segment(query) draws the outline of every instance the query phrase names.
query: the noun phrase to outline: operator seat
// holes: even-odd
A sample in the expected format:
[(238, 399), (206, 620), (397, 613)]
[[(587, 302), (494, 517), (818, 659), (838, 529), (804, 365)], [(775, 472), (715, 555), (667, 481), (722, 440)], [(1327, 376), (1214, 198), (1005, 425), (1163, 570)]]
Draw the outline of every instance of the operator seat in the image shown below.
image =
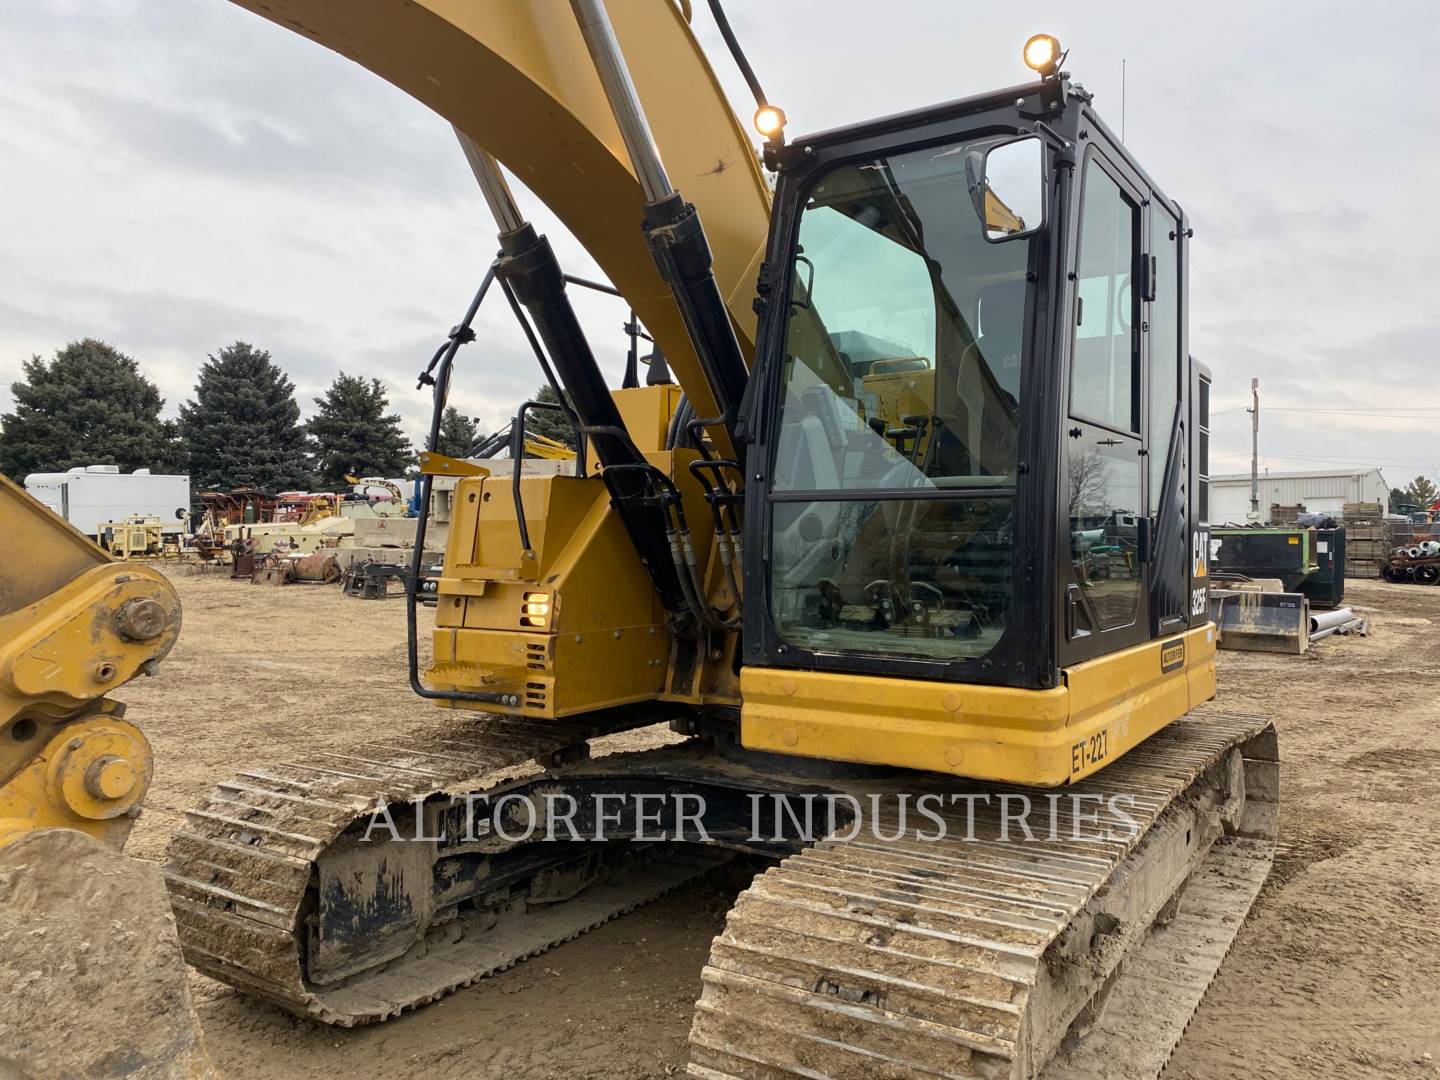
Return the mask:
[(990, 284), (978, 292), (976, 336), (964, 347), (958, 363), (936, 379), (937, 413), (946, 418), (938, 439), (932, 476), (1000, 475), (1008, 473), (1013, 465), (1023, 344), (1026, 283), (1023, 278)]

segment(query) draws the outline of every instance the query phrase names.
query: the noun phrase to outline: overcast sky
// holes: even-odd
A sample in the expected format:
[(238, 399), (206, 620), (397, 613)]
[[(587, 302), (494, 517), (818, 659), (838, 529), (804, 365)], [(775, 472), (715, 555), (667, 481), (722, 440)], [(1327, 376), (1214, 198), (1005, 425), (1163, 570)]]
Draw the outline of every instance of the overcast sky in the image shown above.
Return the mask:
[[(793, 135), (1023, 81), (1020, 47), (1031, 32), (1054, 32), (1071, 52), (1068, 66), (1115, 129), (1121, 126), (1121, 61), (1126, 60), (1126, 140), (1158, 183), (1186, 207), (1194, 222), (1191, 350), (1216, 373), (1214, 471), (1249, 470), (1248, 380), (1262, 380), (1262, 466), (1274, 470), (1377, 464), (1396, 485), (1421, 472), (1440, 475), (1440, 391), (1434, 371), (1440, 311), (1424, 260), (1440, 250), (1440, 217), (1432, 208), (1440, 165), (1440, 72), (1427, 58), (1435, 8), (1424, 3), (1085, 2), (997, 5), (936, 0), (728, 0), (727, 9), (772, 99), (786, 107)], [(416, 440), (429, 410), (413, 376), (465, 306), (493, 250), (494, 230), (446, 121), (361, 67), (223, 0), (0, 0), (0, 411), (25, 358), (90, 334), (136, 357), (175, 413), (206, 354), (239, 337), (269, 350), (297, 384), (304, 411), (338, 370), (381, 377)], [(464, 349), (452, 403), (497, 427), (542, 377), (499, 304), (481, 317), (479, 342)], [(577, 303), (617, 384), (623, 349), (620, 302), (588, 296)], [(742, 116), (753, 111), (702, 2), (695, 2), (697, 31)], [(574, 273), (597, 271), (528, 196), (524, 203)]]

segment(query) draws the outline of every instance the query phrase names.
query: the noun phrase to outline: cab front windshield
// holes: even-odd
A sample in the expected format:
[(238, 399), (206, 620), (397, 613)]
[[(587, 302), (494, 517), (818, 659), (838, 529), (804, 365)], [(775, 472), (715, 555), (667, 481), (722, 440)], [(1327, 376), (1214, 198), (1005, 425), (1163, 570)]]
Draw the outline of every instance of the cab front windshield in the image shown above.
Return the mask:
[(945, 145), (839, 166), (815, 185), (802, 211), (793, 272), (772, 491), (771, 606), (782, 639), (818, 652), (855, 652), (947, 661), (983, 656), (993, 648), (1007, 623), (1011, 601), (1017, 447), (1029, 239), (987, 243), (967, 186), (965, 158), (999, 139)]

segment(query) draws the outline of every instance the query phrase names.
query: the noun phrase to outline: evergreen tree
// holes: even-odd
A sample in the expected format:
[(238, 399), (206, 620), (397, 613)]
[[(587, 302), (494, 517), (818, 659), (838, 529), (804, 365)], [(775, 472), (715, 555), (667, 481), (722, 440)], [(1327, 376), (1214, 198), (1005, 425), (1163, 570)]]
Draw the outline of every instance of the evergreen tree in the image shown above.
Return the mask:
[[(575, 449), (576, 443), (575, 430), (564, 413), (551, 409), (531, 409), (526, 414), (526, 434), (538, 434), (560, 442), (571, 449)], [(547, 382), (537, 389), (531, 399), (538, 402), (558, 403), (559, 399), (555, 391)]]
[(158, 473), (182, 465), (172, 425), (159, 419), (163, 401), (155, 385), (140, 374), (137, 362), (103, 341), (87, 338), (60, 349), (49, 363), (37, 355), (23, 363), (23, 379), (11, 384), (14, 410), (0, 418), (0, 470), (18, 481), (32, 471), (62, 471), (75, 466), (110, 463), (127, 472), (146, 467)]
[(1427, 509), (1440, 493), (1434, 482), (1424, 475), (1418, 475), (1408, 486), (1405, 492), (1406, 500), (1416, 506), (1417, 509)]
[(307, 489), (313, 482), (309, 450), (291, 380), (271, 361), (271, 353), (238, 340), (210, 356), (200, 370), (194, 400), (181, 406), (179, 427), (190, 463), (192, 482), (197, 489), (227, 489), (251, 485), (270, 492)]
[(479, 436), (479, 428), (477, 420), (462, 414), (453, 406), (447, 406), (443, 413), (436, 448), (437, 453), (453, 457), (463, 457), (477, 443)]
[(151, 471), (163, 474), (189, 474), (189, 456), (178, 420), (161, 420), (162, 438), (159, 454)]
[(402, 476), (410, 468), (415, 454), (401, 430), (399, 414), (389, 413), (388, 398), (381, 380), (348, 375), (341, 372), (321, 398), (314, 399), (319, 410), (306, 426), (315, 443), (319, 476), (326, 485), (343, 485), (346, 474), (356, 475)]

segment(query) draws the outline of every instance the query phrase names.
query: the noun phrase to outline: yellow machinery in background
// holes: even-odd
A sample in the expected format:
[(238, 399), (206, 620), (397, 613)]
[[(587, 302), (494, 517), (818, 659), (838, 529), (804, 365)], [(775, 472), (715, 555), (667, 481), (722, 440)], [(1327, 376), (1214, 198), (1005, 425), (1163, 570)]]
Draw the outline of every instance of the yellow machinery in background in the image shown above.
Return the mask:
[[(405, 503), (405, 497), (398, 484), (386, 478), (369, 476), (359, 477), (347, 474), (344, 480), (353, 486), (375, 486), (384, 488), (390, 495), (393, 502), (402, 507)], [(363, 490), (360, 494), (364, 494)]]
[(310, 497), (295, 523), (301, 527), (317, 523), (331, 518), (340, 516), (343, 503), (342, 497), (336, 494), (325, 493)]
[(96, 542), (109, 554), (118, 561), (178, 557), (180, 549), (178, 541), (167, 541), (162, 523), (158, 517), (151, 515), (132, 515), (120, 521), (103, 522), (98, 525), (96, 531)]
[(528, 433), (525, 438), (524, 447), (526, 455), (539, 459), (550, 460), (574, 460), (575, 452), (561, 442), (537, 433)]

